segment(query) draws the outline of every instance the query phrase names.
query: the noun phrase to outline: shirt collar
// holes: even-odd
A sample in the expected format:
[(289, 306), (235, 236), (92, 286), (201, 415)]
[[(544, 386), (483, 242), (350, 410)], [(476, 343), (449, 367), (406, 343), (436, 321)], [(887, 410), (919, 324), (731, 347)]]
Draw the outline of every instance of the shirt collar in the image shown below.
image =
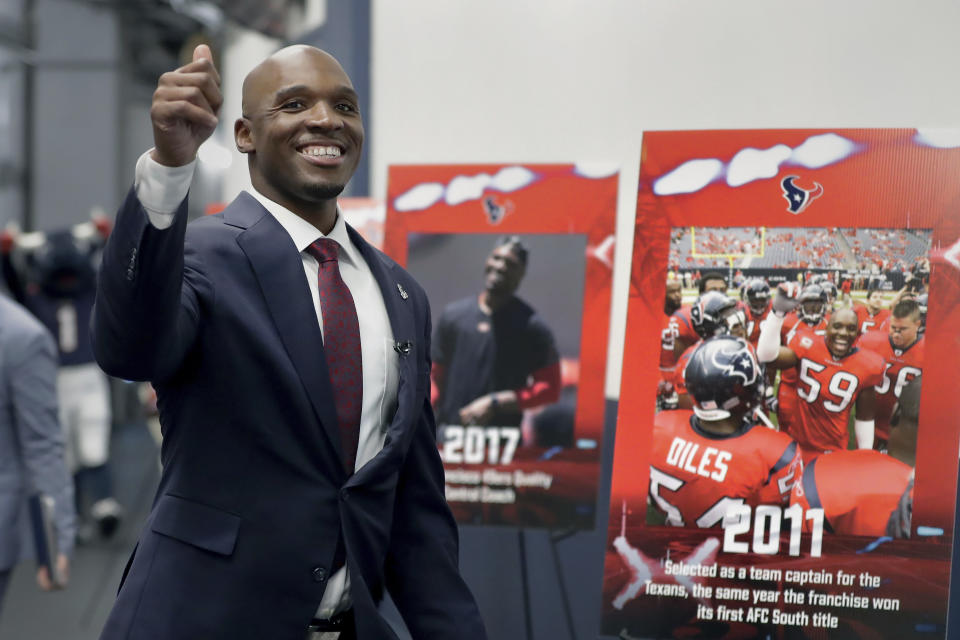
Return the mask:
[(341, 260), (344, 256), (355, 266), (359, 265), (361, 259), (355, 247), (348, 234), (344, 217), (337, 205), (337, 216), (333, 229), (326, 236), (310, 223), (288, 209), (268, 198), (251, 187), (250, 192), (279, 223), (290, 236), (299, 252), (303, 252), (308, 246), (318, 239), (325, 237), (336, 241), (341, 247)]

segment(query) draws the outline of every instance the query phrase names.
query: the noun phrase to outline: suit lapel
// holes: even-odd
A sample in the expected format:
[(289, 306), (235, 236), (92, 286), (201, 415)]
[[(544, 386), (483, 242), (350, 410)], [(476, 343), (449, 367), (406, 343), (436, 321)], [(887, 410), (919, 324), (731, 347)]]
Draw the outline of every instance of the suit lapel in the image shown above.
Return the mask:
[[(302, 259), (286, 230), (251, 196), (243, 192), (224, 214), (226, 223), (247, 229), (238, 236), (238, 242), (252, 266), (269, 310), (285, 349), (294, 366), (338, 460), (343, 460), (338, 424), (330, 380), (322, 345), (322, 337), (309, 289), (305, 280)], [(343, 465), (337, 465), (342, 474)]]
[[(394, 263), (386, 259), (368, 243), (348, 224), (347, 229), (353, 244), (357, 247), (370, 269), (380, 289), (390, 322), (395, 346), (401, 347), (399, 354), (398, 404), (396, 413), (388, 431), (388, 435), (409, 422), (407, 415), (415, 401), (417, 366), (417, 349), (423, 347), (417, 342), (423, 339), (416, 334), (414, 316), (414, 301), (400, 286)], [(402, 345), (406, 345), (407, 355), (402, 352)]]

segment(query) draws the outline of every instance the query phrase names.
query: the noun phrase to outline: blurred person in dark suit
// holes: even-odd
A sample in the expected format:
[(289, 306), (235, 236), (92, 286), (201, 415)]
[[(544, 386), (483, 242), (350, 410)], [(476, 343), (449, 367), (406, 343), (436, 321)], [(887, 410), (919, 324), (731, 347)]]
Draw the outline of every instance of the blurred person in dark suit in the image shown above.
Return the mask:
[[(27, 310), (4, 295), (0, 295), (0, 605), (13, 568), (22, 555), (20, 515), (25, 512), (26, 498), (35, 493), (46, 494), (55, 500), (54, 519), (57, 535), (56, 561), (61, 575), (67, 577), (75, 532), (73, 488), (64, 457), (64, 436), (58, 420), (56, 388), (57, 352), (51, 335)], [(55, 585), (45, 566), (37, 569), (37, 582), (44, 591), (66, 585)]]
[(139, 159), (135, 181), (104, 252), (93, 322), (94, 350), (104, 370), (121, 378), (151, 381), (156, 389), (163, 435), (162, 474), (158, 493), (101, 637), (105, 639), (396, 639), (377, 607), (388, 589), (414, 638), (469, 640), (486, 638), (475, 602), (458, 572), (458, 531), (444, 497), (444, 480), (429, 400), (430, 314), (425, 294), (412, 277), (346, 225), (335, 201), (359, 162), (364, 136), (357, 96), (346, 73), (332, 56), (313, 47), (293, 46), (277, 52), (249, 73), (243, 84), (243, 114), (234, 124), (235, 145), (247, 156), (253, 191), (241, 193), (224, 211), (187, 225), (186, 199), (198, 147), (215, 129), (222, 95), (209, 48), (200, 45), (191, 63), (160, 77), (151, 110), (155, 147)]
[(524, 411), (555, 403), (561, 395), (561, 365), (553, 333), (541, 315), (528, 303), (515, 294), (525, 276), (529, 255), (528, 249), (519, 236), (504, 236), (497, 240), (483, 266), (483, 287), (480, 292), (450, 303), (440, 315), (433, 340), (432, 400), (441, 424), (516, 426), (521, 424)]

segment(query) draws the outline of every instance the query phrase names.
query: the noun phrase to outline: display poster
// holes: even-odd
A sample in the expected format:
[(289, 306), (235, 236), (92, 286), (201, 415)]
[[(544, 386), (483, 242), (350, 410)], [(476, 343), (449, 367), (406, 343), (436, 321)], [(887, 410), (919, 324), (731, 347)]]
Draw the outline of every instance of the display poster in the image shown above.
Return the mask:
[(571, 165), (461, 165), (457, 166), (392, 166), (389, 171), (384, 250), (416, 278), (429, 296), (432, 316), (432, 366), (431, 397), (437, 422), (438, 447), (446, 472), (446, 496), (458, 523), (577, 530), (594, 528), (605, 403), (604, 388), (611, 291), (617, 185), (617, 171), (602, 167)]
[(953, 389), (960, 365), (960, 134), (946, 131), (854, 129), (655, 132), (644, 134), (602, 594), (602, 634), (625, 638), (675, 638), (872, 639), (945, 638), (958, 460), (960, 397)]

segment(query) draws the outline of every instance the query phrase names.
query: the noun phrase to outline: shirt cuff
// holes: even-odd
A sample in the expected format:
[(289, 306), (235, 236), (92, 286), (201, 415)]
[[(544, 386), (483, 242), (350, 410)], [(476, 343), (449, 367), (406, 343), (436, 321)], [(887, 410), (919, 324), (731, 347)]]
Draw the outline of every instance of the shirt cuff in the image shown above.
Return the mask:
[(138, 198), (145, 210), (152, 225), (159, 229), (168, 228), (173, 222), (175, 212), (189, 191), (196, 165), (196, 159), (185, 165), (178, 167), (169, 167), (159, 164), (150, 157), (151, 149), (141, 155), (137, 162), (135, 173), (134, 187)]

